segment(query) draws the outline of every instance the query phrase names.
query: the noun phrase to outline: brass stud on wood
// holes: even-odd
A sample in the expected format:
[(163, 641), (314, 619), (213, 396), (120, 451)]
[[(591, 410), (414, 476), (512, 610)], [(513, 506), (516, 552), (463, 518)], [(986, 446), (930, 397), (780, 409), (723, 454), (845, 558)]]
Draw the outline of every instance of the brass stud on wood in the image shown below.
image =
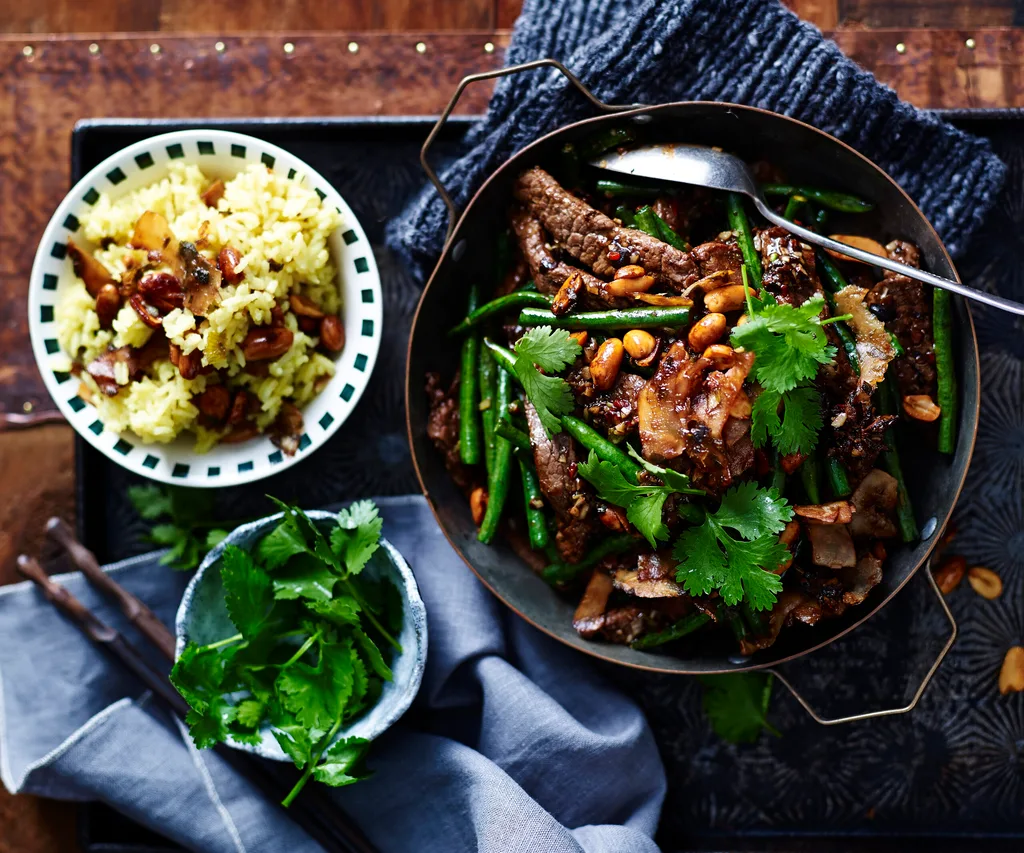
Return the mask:
[(347, 46), (348, 51), (353, 54), (357, 53), (359, 50), (359, 44), (354, 41), (350, 41)]
[(897, 53), (901, 55), (905, 54), (907, 50), (906, 44), (900, 41), (895, 48)]
[(218, 53), (224, 53), (226, 49), (226, 44), (222, 41), (217, 41), (214, 46), (215, 51)]
[(286, 42), (283, 46), (284, 53), (290, 55), (294, 53), (295, 49), (294, 44), (290, 42)]
[(424, 54), (428, 48), (424, 42), (418, 42), (415, 46), (416, 52), (420, 54)]
[(161, 54), (161, 46), (157, 43), (152, 43), (149, 48), (151, 54), (155, 56)]
[(25, 45), (22, 49), (22, 53), (25, 57), (30, 58), (33, 56), (35, 51), (33, 45)]
[(101, 50), (100, 45), (94, 42), (88, 46), (88, 50), (91, 55), (95, 56), (100, 54)]
[(495, 49), (495, 45), (491, 42), (487, 42), (484, 46), (484, 52), (488, 54), (492, 54)]
[(34, 409), (34, 404), (30, 401), (25, 401), (22, 406), (23, 412), (27, 413), (31, 413)]
[(976, 46), (976, 42), (974, 38), (968, 38), (965, 42), (966, 48), (970, 50), (974, 50)]

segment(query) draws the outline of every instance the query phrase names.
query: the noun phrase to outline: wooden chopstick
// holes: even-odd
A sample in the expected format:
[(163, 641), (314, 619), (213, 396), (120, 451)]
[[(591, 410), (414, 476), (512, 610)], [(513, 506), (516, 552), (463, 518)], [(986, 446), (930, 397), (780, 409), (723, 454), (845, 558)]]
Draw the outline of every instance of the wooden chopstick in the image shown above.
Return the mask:
[[(18, 572), (40, 587), (46, 599), (69, 618), (78, 629), (116, 661), (135, 675), (165, 706), (182, 719), (189, 711), (187, 704), (170, 683), (166, 676), (151, 668), (135, 648), (115, 629), (103, 622), (66, 588), (54, 582), (37, 561), (22, 554), (17, 561)], [(336, 805), (327, 801), (315, 789), (303, 793), (288, 812), (308, 834), (330, 853), (379, 853), (366, 837)], [(271, 800), (278, 804), (290, 788), (291, 782), (282, 783), (259, 759), (232, 749), (225, 744), (216, 744), (214, 749), (234, 770), (254, 784)], [(120, 602), (136, 598), (111, 580), (119, 592), (114, 597)], [(95, 558), (75, 540), (78, 546), (95, 562)]]
[(51, 517), (46, 524), (46, 533), (54, 542), (62, 547), (72, 562), (97, 589), (114, 600), (131, 623), (169, 660), (174, 661), (176, 644), (174, 635), (154, 613), (142, 601), (119, 585), (113, 578), (101, 569), (95, 556), (77, 540), (70, 526), (59, 517)]

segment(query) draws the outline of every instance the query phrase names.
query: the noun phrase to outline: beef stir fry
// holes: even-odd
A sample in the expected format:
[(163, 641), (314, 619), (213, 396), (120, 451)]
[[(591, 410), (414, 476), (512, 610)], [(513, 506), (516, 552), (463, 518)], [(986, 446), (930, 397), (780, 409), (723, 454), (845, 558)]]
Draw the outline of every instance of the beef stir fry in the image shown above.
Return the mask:
[[(462, 339), (462, 372), (448, 385), (435, 373), (426, 380), (431, 403), (428, 431), (456, 484), (467, 493), (481, 541), (490, 542), (500, 527), (555, 588), (578, 599), (573, 626), (584, 637), (649, 649), (714, 629), (733, 633), (743, 655), (772, 646), (783, 627), (835, 617), (863, 602), (882, 579), (889, 547), (918, 537), (896, 450), (894, 424), (948, 453), (954, 444), (953, 377), (941, 368), (951, 345), (948, 294), (851, 260), (816, 251), (782, 228), (751, 222), (740, 198), (693, 188), (644, 186), (589, 180), (578, 166), (561, 170), (528, 169), (515, 181), (492, 299), (484, 303), (474, 287), (466, 318), (451, 332)], [(764, 187), (788, 218), (823, 231), (831, 217), (869, 210), (872, 205), (847, 194), (775, 184)], [(918, 247), (898, 238), (884, 246), (867, 237), (832, 236), (917, 266)]]

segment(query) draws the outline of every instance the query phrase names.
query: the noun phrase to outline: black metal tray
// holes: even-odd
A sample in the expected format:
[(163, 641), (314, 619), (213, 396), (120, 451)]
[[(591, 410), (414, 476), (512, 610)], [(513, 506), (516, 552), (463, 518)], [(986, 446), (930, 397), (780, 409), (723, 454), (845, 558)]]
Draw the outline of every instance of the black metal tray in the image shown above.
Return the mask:
[[(976, 506), (1020, 520), (1024, 441), (1016, 446), (1017, 479), (978, 474), (1001, 445), (983, 437), (958, 517), (962, 526), (980, 525), (977, 534), (963, 537), (1008, 582), (1003, 604), (984, 601), (965, 589), (950, 599), (964, 633), (917, 709), (910, 715), (828, 729), (818, 726), (789, 698), (778, 692), (770, 716), (783, 735), (740, 748), (723, 743), (710, 732), (701, 712), (697, 681), (604, 667), (607, 674), (644, 706), (665, 759), (669, 788), (658, 839), (664, 850), (821, 851), (1018, 851), (1024, 849), (1024, 694), (1000, 698), (993, 687), (1005, 646), (1021, 641), (1020, 594), (1024, 566), (1010, 555), (1004, 567), (984, 551), (992, 529)], [(405, 435), (401, 390), (407, 337), (420, 289), (383, 244), (384, 226), (423, 183), (417, 152), (433, 122), (432, 118), (311, 120), (91, 121), (78, 124), (73, 135), (74, 180), (109, 154), (134, 141), (172, 129), (211, 126), (253, 134), (293, 151), (331, 181), (354, 209), (374, 246), (384, 288), (385, 331), (379, 361), (364, 399), (336, 435), (311, 458), (259, 485), (222, 490), (217, 496), (217, 513), (236, 518), (264, 511), (263, 493), (296, 498), (311, 507), (343, 499), (417, 491)], [(917, 581), (853, 636), (785, 669), (787, 674), (824, 713), (901, 705), (942, 641), (945, 623), (921, 581)], [(961, 127), (988, 137), (1011, 167), (1011, 178), (987, 233), (959, 266), (969, 282), (1023, 298), (1020, 269), (1024, 269), (1024, 115), (1016, 110), (948, 114)], [(80, 440), (77, 445), (79, 528), (84, 541), (105, 561), (148, 550), (141, 525), (126, 500), (126, 487), (138, 481)], [(84, 806), (79, 831), (84, 851), (152, 853), (177, 849), (102, 806)], [(993, 313), (975, 311), (983, 353), (983, 378), (992, 380), (992, 370), (1020, 377), (1024, 341), (1011, 320)], [(460, 120), (447, 126), (437, 155), (452, 156), (470, 120)], [(1017, 410), (1012, 423), (1024, 435), (1024, 414)]]

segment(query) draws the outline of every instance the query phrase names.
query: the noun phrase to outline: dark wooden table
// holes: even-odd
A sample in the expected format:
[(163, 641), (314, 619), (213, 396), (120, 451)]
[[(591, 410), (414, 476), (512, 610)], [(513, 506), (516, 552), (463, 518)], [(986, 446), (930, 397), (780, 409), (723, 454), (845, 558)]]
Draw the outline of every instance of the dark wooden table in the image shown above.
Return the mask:
[[(462, 76), (499, 65), (522, 0), (253, 0), (213, 6), (198, 0), (0, 0), (0, 484), (0, 584), (16, 579), (12, 561), (18, 553), (39, 551), (42, 520), (54, 513), (73, 519), (73, 445), (71, 428), (59, 423), (31, 358), (26, 331), (26, 284), (36, 244), (49, 216), (68, 188), (70, 132), (76, 120), (88, 117), (190, 117), (437, 114)], [(1024, 106), (1024, 29), (1024, 0), (787, 0), (791, 8), (832, 35), (845, 52), (913, 103), (932, 108)], [(74, 852), (74, 808), (29, 797), (12, 798), (0, 791), (0, 853)], [(461, 110), (481, 112), (488, 92), (482, 86), (466, 94)]]

